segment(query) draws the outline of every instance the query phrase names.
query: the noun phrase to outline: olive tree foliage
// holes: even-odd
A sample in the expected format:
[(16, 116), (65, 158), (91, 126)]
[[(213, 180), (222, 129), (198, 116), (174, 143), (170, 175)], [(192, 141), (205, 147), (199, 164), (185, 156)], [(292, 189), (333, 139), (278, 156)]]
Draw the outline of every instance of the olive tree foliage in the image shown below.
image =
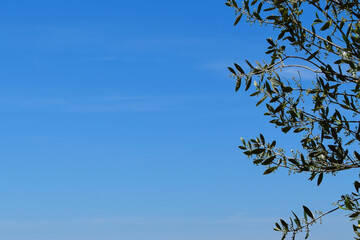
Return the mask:
[[(242, 18), (251, 24), (258, 24), (273, 28), (273, 36), (266, 39), (268, 43), (268, 61), (252, 63), (246, 60), (246, 67), (235, 63), (233, 67), (229, 67), (231, 74), (236, 80), (236, 92), (243, 86), (246, 91), (252, 91), (250, 96), (259, 98), (257, 105), (266, 104), (266, 115), (270, 118), (270, 122), (286, 133), (290, 132), (299, 137), (299, 149), (289, 151), (277, 146), (276, 141), (266, 141), (262, 134), (256, 138), (242, 141), (240, 148), (244, 154), (253, 159), (254, 165), (262, 165), (266, 167), (264, 174), (269, 174), (282, 167), (293, 173), (308, 173), (311, 180), (315, 180), (319, 186), (326, 174), (335, 174), (342, 171), (360, 168), (360, 121), (359, 117), (360, 111), (360, 2), (351, 0), (301, 0), (297, 1), (271, 0), (246, 0), (242, 1), (228, 0), (225, 4), (235, 10), (236, 15), (235, 26)], [(309, 226), (320, 220), (326, 215), (340, 209), (348, 210), (348, 215), (354, 222), (355, 239), (360, 239), (360, 213), (359, 196), (360, 182), (354, 181), (354, 192), (346, 193), (340, 197), (335, 208), (324, 213), (314, 214), (308, 207), (304, 206), (300, 218), (293, 212), (289, 220), (280, 219), (273, 229), (281, 232), (284, 240), (287, 236), (295, 239), (296, 234), (303, 231), (309, 237)], [(303, 81), (300, 74), (305, 71), (312, 73), (312, 81)], [(289, 73), (299, 71), (289, 79)]]

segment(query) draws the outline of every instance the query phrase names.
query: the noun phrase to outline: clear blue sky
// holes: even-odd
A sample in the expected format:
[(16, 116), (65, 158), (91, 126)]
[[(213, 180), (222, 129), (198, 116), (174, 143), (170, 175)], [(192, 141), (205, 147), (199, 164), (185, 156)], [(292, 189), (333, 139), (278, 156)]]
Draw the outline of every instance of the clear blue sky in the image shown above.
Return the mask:
[[(280, 239), (280, 235), (272, 230), (274, 220), (289, 217), (292, 209), (299, 212), (303, 203), (314, 210), (328, 210), (340, 195), (352, 189), (353, 176), (326, 177), (321, 187), (306, 180), (308, 176), (288, 176), (285, 170), (269, 176), (262, 176), (263, 168), (255, 166), (239, 152), (240, 137), (256, 137), (261, 131), (268, 139), (275, 138), (288, 147), (296, 145), (296, 139), (281, 133), (268, 124), (259, 107), (255, 109), (255, 101), (242, 92), (234, 93), (235, 85), (226, 68), (234, 62), (244, 63), (244, 59), (261, 60), (265, 58), (266, 38), (271, 36), (271, 30), (243, 23), (233, 28), (234, 14), (221, 0), (195, 1), (155, 1), (35, 0), (3, 0), (0, 5), (0, 143), (0, 240), (191, 240)], [(312, 239), (333, 240), (352, 236), (351, 223), (340, 214), (329, 218), (323, 225), (315, 226)]]

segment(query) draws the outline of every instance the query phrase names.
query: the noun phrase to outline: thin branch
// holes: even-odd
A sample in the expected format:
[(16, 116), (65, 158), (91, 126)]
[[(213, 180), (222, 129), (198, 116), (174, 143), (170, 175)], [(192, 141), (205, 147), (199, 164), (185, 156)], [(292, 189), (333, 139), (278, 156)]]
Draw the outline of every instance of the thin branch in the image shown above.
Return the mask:
[[(337, 207), (327, 212), (322, 214), (315, 218), (311, 221), (304, 225), (304, 226), (296, 228), (296, 229), (289, 231), (287, 232), (296, 232), (300, 231), (305, 228), (311, 225), (317, 221), (318, 220), (329, 214), (338, 210), (345, 206), (345, 202), (344, 204), (340, 205)], [(360, 200), (360, 198), (358, 198), (353, 201), (355, 201)]]

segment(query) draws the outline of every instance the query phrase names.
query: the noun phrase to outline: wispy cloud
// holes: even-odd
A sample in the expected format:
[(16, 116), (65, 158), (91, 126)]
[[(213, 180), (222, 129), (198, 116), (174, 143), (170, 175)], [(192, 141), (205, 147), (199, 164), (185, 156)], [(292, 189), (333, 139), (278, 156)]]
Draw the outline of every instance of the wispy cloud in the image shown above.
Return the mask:
[(266, 222), (271, 223), (276, 219), (272, 218), (259, 217), (261, 218), (252, 217), (252, 218), (237, 215), (235, 216), (231, 216), (224, 218), (180, 218), (158, 217), (124, 217), (102, 218), (103, 217), (95, 218), (81, 218), (69, 219), (47, 220), (22, 220), (4, 221), (0, 221), (0, 227), (32, 227), (53, 226), (76, 225), (99, 225), (118, 224), (141, 225), (216, 225), (231, 224), (254, 223), (264, 223)]
[(179, 95), (148, 96), (132, 96), (120, 95), (118, 96), (112, 96), (89, 98), (14, 98), (6, 98), (0, 99), (0, 107), (5, 108), (14, 108), (37, 109), (56, 110), (82, 112), (107, 112), (130, 111), (162, 111), (181, 107), (185, 105), (195, 98), (200, 98), (195, 96)]
[(315, 79), (316, 75), (317, 74), (309, 70), (302, 68), (286, 68), (281, 71), (282, 75), (290, 79), (290, 78), (294, 77), (297, 79), (301, 78), (303, 80), (311, 80)]
[(227, 68), (228, 67), (232, 65), (230, 64), (234, 61), (229, 60), (227, 61), (220, 61), (206, 62), (199, 65), (199, 68), (202, 69), (206, 70), (221, 71), (228, 71)]
[(167, 35), (157, 36), (146, 36), (141, 38), (127, 39), (124, 44), (128, 47), (140, 49), (147, 48), (158, 47), (165, 48), (173, 46), (182, 46), (197, 45), (202, 44), (207, 41), (211, 40), (212, 39), (208, 39), (190, 36), (187, 37), (185, 36)]

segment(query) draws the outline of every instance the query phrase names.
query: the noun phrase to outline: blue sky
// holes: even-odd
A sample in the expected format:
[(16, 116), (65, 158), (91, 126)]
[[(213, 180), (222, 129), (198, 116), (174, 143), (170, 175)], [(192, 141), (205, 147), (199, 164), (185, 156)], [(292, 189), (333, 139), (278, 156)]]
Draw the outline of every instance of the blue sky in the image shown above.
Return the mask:
[[(290, 216), (290, 210), (300, 211), (303, 203), (314, 210), (328, 210), (341, 194), (351, 190), (355, 174), (341, 174), (336, 178), (326, 177), (320, 187), (306, 180), (307, 176), (289, 176), (284, 170), (269, 176), (262, 176), (263, 169), (254, 165), (239, 152), (240, 137), (255, 137), (262, 132), (267, 139), (275, 138), (286, 147), (295, 146), (296, 138), (281, 133), (268, 124), (260, 108), (255, 108), (255, 101), (241, 91), (234, 93), (235, 85), (226, 67), (234, 62), (243, 63), (244, 59), (265, 60), (266, 38), (271, 36), (271, 30), (242, 23), (233, 28), (234, 13), (220, 1), (211, 0), (204, 2), (188, 1), (125, 1), (35, 0), (31, 1), (3, 0), (0, 9), (0, 109), (2, 113), (0, 121), (1, 164), (0, 171), (0, 239), (9, 240), (185, 240), (279, 239), (280, 235), (272, 230), (274, 220)], [(313, 239), (338, 239), (352, 236), (350, 222), (341, 214), (330, 217), (323, 225), (314, 227)]]

